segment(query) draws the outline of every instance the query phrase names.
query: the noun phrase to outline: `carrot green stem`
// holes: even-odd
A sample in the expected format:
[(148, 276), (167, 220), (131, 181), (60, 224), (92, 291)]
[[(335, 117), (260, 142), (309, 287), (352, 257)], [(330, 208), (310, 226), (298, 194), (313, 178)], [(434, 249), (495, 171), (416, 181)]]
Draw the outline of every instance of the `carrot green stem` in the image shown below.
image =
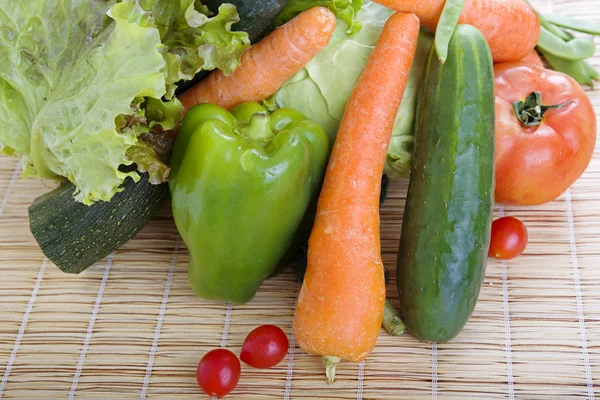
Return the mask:
[(323, 362), (326, 369), (326, 374), (327, 382), (330, 384), (334, 383), (335, 379), (336, 366), (338, 365), (341, 360), (341, 358), (333, 356), (323, 356)]
[(401, 336), (406, 331), (406, 327), (399, 313), (391, 303), (386, 299), (382, 324), (384, 328), (390, 335), (395, 336)]

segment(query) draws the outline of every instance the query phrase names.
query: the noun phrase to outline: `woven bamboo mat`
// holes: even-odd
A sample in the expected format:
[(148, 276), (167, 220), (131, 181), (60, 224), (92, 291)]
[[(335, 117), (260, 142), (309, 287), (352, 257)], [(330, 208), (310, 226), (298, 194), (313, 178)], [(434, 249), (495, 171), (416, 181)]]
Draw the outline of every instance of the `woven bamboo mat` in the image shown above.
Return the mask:
[[(129, 399), (138, 398), (177, 399), (201, 398), (194, 376), (196, 363), (207, 350), (223, 345), (238, 353), (243, 338), (252, 327), (264, 323), (279, 324), (290, 336), (292, 345), (286, 358), (278, 367), (261, 372), (243, 366), (243, 376), (231, 399), (316, 399), (505, 398), (514, 399), (593, 398), (600, 393), (600, 144), (588, 171), (568, 192), (552, 203), (532, 208), (499, 208), (497, 212), (521, 217), (529, 227), (530, 241), (525, 255), (506, 264), (490, 260), (480, 300), (471, 321), (455, 341), (439, 346), (420, 343), (409, 335), (394, 339), (383, 332), (372, 355), (361, 365), (342, 363), (335, 386), (325, 385), (321, 360), (295, 348), (291, 328), (298, 287), (291, 272), (266, 282), (252, 303), (240, 306), (202, 302), (191, 293), (186, 280), (187, 252), (179, 238), (167, 207), (126, 246), (77, 277), (65, 275), (45, 259), (28, 230), (27, 206), (51, 187), (45, 182), (21, 180), (16, 159), (0, 156), (0, 398), (41, 399)], [(407, 182), (395, 182), (382, 213), (382, 255), (390, 272), (394, 268)], [(537, 2), (546, 10), (600, 21), (600, 0)], [(600, 116), (600, 90), (589, 93)], [(389, 297), (397, 303), (395, 284), (389, 283)]]

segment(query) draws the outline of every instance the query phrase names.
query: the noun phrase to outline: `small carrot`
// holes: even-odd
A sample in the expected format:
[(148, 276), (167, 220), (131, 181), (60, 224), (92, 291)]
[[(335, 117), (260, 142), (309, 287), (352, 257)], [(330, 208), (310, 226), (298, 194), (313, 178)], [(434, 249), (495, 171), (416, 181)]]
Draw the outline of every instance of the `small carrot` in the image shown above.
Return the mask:
[(258, 43), (250, 48), (242, 55), (241, 64), (230, 76), (226, 76), (220, 71), (216, 71), (196, 85), (184, 92), (179, 98), (186, 111), (198, 103), (213, 103), (229, 110), (243, 102), (254, 101), (261, 101), (275, 93), (287, 79), (291, 77), (309, 62), (328, 44), (336, 25), (336, 17), (330, 10), (324, 7), (314, 7), (302, 13), (275, 30)]
[[(522, 0), (466, 0), (460, 16), (459, 23), (473, 25), (481, 31), (489, 44), (495, 62), (517, 61), (524, 57), (536, 46), (540, 33), (540, 21), (535, 11)], [(397, 11), (413, 13), (419, 17), (423, 26), (431, 30), (436, 30), (446, 0), (374, 0), (378, 3)]]
[(364, 70), (347, 104), (334, 146), (319, 199), (316, 219), (309, 241), (307, 270), (298, 301), (294, 322), (294, 330), (299, 347), (310, 353), (324, 355), (328, 380), (332, 382), (335, 375), (335, 366), (342, 358), (356, 363), (366, 358), (375, 346), (381, 326), (386, 294), (380, 247), (379, 214), (379, 196), (382, 174), (396, 114), (404, 92), (416, 49), (419, 33), (419, 20), (414, 14), (395, 13), (386, 23)]
[(535, 49), (533, 49), (525, 57), (519, 61), (528, 64), (526, 65), (537, 66), (542, 68), (546, 68), (540, 56)]

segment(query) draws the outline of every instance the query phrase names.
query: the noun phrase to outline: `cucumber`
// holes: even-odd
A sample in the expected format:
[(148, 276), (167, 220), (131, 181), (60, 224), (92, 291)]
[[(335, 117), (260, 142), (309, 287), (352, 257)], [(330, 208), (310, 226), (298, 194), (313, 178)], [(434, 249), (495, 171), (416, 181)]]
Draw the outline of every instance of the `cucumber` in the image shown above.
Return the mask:
[(141, 174), (140, 182), (135, 183), (129, 177), (124, 183), (124, 190), (114, 195), (110, 202), (98, 202), (88, 206), (76, 201), (73, 197), (75, 186), (69, 183), (62, 186), (37, 198), (29, 208), (30, 229), (45, 256), (64, 272), (76, 274), (83, 271), (127, 242), (149, 221), (165, 202), (169, 195), (168, 184), (153, 185), (148, 182), (148, 173)]
[(477, 301), (484, 276), (489, 245), (493, 207), (494, 169), (494, 84), (493, 65), (490, 50), (482, 34), (473, 26), (459, 24), (450, 42), (447, 62), (443, 65), (438, 61), (434, 45), (430, 49), (424, 73), (415, 123), (415, 148), (399, 248), (397, 268), (397, 280), (401, 311), (408, 328), (419, 340), (427, 342), (445, 342), (454, 338), (462, 329), (472, 314)]

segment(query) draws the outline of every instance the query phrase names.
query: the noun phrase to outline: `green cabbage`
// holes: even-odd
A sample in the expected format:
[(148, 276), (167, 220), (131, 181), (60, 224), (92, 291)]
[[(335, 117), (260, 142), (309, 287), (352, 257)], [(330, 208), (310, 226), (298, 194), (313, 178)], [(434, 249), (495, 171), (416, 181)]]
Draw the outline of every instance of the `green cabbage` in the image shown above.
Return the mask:
[(239, 19), (235, 7), (223, 4), (218, 15), (211, 17), (199, 1), (189, 0), (92, 1), (86, 0), (34, 0), (26, 2), (4, 2), (0, 4), (0, 120), (0, 148), (4, 154), (21, 156), (25, 176), (71, 181), (77, 188), (74, 198), (86, 204), (101, 200), (109, 201), (120, 190), (125, 178), (140, 179), (137, 172), (122, 172), (118, 167), (136, 163), (139, 171), (148, 171), (156, 184), (168, 175), (166, 160), (171, 147), (164, 131), (175, 127), (181, 115), (182, 106), (173, 96), (176, 82), (181, 79), (191, 79), (199, 70), (219, 68), (228, 73), (232, 72), (249, 43), (246, 33), (230, 32), (231, 25)]
[[(321, 124), (329, 134), (332, 144), (335, 139), (346, 103), (362, 72), (385, 23), (393, 12), (387, 8), (366, 0), (356, 17), (363, 27), (357, 34), (348, 34), (345, 23), (339, 23), (328, 46), (297, 74), (288, 80), (269, 101), (279, 107), (291, 107), (303, 112), (307, 117)], [(413, 126), (418, 88), (427, 52), (432, 42), (432, 35), (422, 32), (420, 36), (416, 57), (409, 76), (409, 81), (395, 121), (392, 139), (388, 151), (385, 170), (390, 178), (408, 177), (414, 141), (413, 134)]]

